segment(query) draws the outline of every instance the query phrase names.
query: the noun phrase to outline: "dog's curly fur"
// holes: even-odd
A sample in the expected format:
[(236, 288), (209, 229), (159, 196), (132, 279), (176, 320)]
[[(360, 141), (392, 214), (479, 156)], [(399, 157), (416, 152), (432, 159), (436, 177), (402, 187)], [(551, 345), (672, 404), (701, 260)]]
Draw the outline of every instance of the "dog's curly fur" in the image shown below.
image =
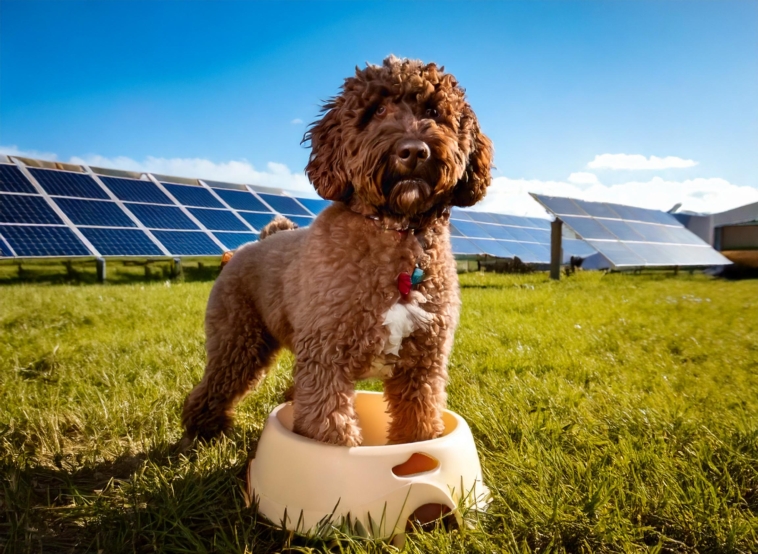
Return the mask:
[[(353, 405), (355, 380), (381, 375), (391, 417), (388, 439), (395, 443), (435, 439), (443, 432), (442, 411), (446, 402), (447, 361), (458, 319), (460, 302), (455, 263), (449, 243), (449, 211), (451, 206), (470, 206), (482, 198), (491, 180), (492, 148), (455, 78), (436, 65), (390, 57), (380, 66), (369, 65), (345, 81), (341, 93), (325, 104), (321, 119), (311, 126), (304, 139), (313, 146), (306, 172), (320, 196), (334, 201), (307, 229), (287, 230), (287, 224), (276, 223), (276, 234), (240, 249), (220, 275), (211, 293), (206, 314), (207, 366), (202, 380), (187, 397), (182, 418), (187, 438), (209, 438), (230, 427), (235, 404), (262, 379), (279, 347), (288, 347), (295, 352), (294, 395), (295, 432), (324, 442), (352, 446), (362, 442)], [(424, 271), (423, 279), (407, 297), (399, 292), (398, 275), (412, 272), (416, 266)], [(410, 324), (398, 337), (387, 323), (397, 303)]]

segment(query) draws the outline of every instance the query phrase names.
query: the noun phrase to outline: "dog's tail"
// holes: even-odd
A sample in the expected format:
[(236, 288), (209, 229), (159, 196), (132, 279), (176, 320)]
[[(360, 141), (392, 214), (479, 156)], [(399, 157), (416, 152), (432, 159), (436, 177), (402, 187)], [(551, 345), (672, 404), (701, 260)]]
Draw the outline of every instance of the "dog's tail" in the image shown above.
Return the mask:
[(274, 218), (271, 222), (264, 226), (260, 233), (259, 240), (261, 240), (279, 231), (290, 230), (298, 228), (296, 224), (283, 216), (279, 215)]

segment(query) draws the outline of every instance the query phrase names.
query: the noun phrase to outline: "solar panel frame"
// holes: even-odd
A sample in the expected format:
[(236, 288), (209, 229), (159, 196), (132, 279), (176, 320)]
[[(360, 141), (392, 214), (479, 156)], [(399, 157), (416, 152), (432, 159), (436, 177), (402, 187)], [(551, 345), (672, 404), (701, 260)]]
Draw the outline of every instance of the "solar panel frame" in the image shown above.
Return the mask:
[(262, 228), (276, 217), (276, 214), (270, 212), (266, 213), (254, 212), (238, 211), (238, 214), (244, 218), (258, 233), (262, 230)]

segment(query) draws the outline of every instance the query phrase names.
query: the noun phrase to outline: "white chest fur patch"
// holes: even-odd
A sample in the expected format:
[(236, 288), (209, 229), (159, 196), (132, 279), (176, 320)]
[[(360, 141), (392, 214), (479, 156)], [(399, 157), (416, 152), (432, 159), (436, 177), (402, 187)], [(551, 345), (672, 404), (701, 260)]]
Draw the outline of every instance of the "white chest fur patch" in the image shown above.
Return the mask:
[(395, 303), (385, 314), (383, 325), (388, 327), (389, 331), (389, 335), (385, 343), (382, 353), (398, 355), (403, 339), (407, 337), (416, 330), (429, 324), (434, 316), (420, 307), (417, 299), (413, 298), (408, 302), (403, 303), (399, 302)]

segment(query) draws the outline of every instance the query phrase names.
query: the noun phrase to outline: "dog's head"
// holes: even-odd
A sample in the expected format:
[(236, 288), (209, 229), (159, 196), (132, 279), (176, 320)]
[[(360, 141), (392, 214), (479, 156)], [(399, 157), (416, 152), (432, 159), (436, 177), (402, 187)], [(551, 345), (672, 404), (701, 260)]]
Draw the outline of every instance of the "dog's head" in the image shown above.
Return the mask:
[(345, 81), (340, 94), (324, 105), (321, 119), (312, 124), (303, 140), (311, 142), (312, 150), (306, 171), (317, 192), (325, 199), (354, 203), (392, 216), (411, 217), (426, 213), (440, 206), (471, 206), (483, 197), (490, 183), (493, 152), (491, 141), (481, 132), (475, 114), (465, 99), (465, 93), (454, 77), (432, 63), (426, 65), (419, 61), (400, 59), (390, 55), (381, 66), (369, 65)]

